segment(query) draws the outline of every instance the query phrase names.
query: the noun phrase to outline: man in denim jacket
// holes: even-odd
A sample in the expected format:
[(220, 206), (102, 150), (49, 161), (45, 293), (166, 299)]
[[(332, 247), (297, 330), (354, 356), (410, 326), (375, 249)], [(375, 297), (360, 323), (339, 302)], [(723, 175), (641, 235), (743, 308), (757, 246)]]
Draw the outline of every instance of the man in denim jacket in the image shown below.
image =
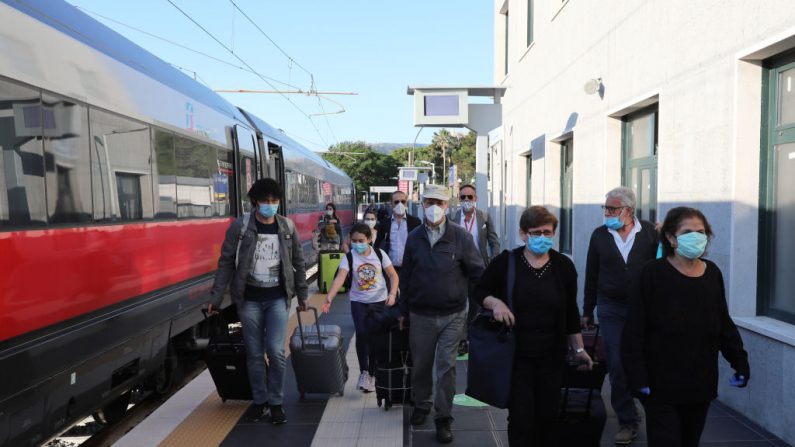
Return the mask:
[[(282, 406), (286, 360), (284, 348), (291, 298), (297, 295), (299, 310), (305, 310), (308, 290), (302, 248), (294, 223), (289, 219), (277, 214), (283, 189), (275, 180), (267, 178), (255, 181), (248, 193), (255, 213), (236, 219), (228, 229), (222, 247), (208, 310), (209, 315), (216, 313), (223, 299), (223, 294), (228, 284), (233, 302), (237, 307), (242, 326), (247, 356), (247, 368), (254, 401), (246, 415), (247, 420), (254, 422), (269, 416), (272, 424), (282, 424), (287, 422)], [(266, 377), (265, 352), (269, 360)]]

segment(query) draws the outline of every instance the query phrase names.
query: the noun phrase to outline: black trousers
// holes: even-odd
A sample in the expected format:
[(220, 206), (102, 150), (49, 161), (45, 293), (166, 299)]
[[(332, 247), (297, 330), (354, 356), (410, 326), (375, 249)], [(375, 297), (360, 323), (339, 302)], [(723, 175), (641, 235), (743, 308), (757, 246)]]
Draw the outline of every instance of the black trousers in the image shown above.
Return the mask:
[(538, 447), (557, 446), (557, 427), (564, 358), (558, 353), (540, 357), (527, 357), (516, 355), (512, 379), (512, 400), (509, 406), (508, 427), (509, 446), (514, 447)]
[(646, 429), (648, 442), (650, 447), (698, 447), (700, 438), (703, 431), (710, 402), (691, 404), (662, 404), (650, 402), (643, 402), (646, 415)]

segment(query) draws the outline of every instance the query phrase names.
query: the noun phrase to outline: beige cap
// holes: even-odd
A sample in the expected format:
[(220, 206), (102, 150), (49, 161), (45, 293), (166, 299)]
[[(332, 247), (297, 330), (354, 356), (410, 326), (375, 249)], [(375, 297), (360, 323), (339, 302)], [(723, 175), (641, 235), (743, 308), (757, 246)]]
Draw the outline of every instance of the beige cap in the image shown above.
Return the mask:
[(448, 188), (442, 185), (425, 184), (424, 190), (423, 199), (435, 199), (445, 201), (449, 201), (450, 197)]

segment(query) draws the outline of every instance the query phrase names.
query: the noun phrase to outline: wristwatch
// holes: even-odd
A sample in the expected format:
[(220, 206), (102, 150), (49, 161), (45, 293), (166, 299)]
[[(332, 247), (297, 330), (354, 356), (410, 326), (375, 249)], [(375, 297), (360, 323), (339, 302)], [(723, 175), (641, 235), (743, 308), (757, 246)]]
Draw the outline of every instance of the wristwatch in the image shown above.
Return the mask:
[(574, 350), (575, 354), (578, 354), (584, 352), (584, 348), (578, 348)]

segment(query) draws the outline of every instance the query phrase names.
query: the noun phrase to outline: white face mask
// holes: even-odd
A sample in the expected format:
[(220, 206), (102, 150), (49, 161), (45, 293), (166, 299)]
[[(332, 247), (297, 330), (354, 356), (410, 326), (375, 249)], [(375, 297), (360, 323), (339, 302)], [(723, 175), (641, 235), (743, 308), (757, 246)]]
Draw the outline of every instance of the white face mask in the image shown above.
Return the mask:
[(394, 213), (401, 216), (404, 215), (406, 210), (404, 205), (401, 203), (400, 203), (396, 205), (393, 210)]
[(368, 225), (371, 229), (375, 227), (376, 223), (376, 220), (370, 219), (365, 219), (364, 222), (367, 226)]
[(427, 221), (433, 224), (436, 224), (440, 222), (444, 216), (444, 209), (437, 205), (431, 205), (425, 209), (425, 217)]
[(334, 211), (329, 209), (330, 210), (326, 210), (326, 215), (331, 217), (332, 216), (333, 216)]

